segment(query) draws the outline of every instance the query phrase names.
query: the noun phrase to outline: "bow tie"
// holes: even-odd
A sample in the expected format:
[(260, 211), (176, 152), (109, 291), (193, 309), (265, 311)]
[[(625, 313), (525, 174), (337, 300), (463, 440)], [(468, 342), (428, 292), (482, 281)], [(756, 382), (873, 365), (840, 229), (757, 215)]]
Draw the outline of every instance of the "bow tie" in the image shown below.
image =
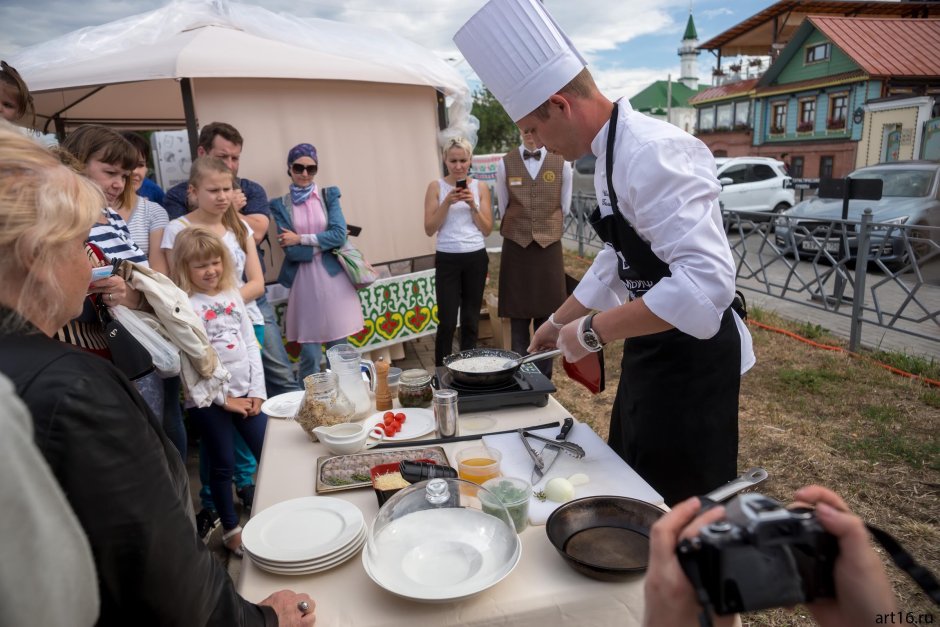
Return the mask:
[(531, 158), (538, 160), (542, 159), (541, 158), (541, 151), (539, 150), (532, 151), (524, 150), (523, 155), (524, 160), (527, 160)]

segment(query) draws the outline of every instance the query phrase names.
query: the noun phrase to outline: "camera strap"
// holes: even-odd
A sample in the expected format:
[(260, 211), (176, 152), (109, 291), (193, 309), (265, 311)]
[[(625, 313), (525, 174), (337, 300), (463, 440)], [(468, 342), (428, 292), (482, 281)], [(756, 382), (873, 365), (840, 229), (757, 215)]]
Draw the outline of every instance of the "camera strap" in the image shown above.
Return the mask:
[(936, 605), (940, 608), (940, 584), (932, 573), (918, 563), (914, 559), (895, 538), (883, 530), (866, 523), (866, 528), (880, 545), (887, 551), (895, 565), (909, 575), (912, 579)]
[[(713, 623), (711, 619), (712, 609), (708, 593), (703, 584), (698, 561), (694, 559), (682, 559), (696, 549), (691, 539), (684, 539), (678, 544), (677, 549), (680, 564), (695, 592), (697, 600), (702, 607), (699, 617), (699, 627), (712, 627)], [(703, 503), (707, 500), (704, 496), (699, 498)], [(711, 506), (716, 505), (712, 501)]]

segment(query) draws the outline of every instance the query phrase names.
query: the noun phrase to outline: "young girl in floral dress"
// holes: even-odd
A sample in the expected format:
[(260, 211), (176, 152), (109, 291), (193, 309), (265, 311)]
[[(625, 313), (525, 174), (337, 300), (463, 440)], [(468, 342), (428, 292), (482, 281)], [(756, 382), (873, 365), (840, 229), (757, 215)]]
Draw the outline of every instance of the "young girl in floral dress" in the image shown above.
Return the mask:
[(224, 528), (223, 541), (226, 548), (241, 557), (241, 528), (235, 511), (231, 487), (234, 469), (233, 429), (238, 431), (256, 458), (260, 458), (267, 417), (261, 412), (261, 401), (266, 398), (263, 371), (259, 347), (243, 301), (236, 287), (234, 265), (226, 245), (217, 235), (204, 228), (190, 226), (177, 236), (174, 248), (174, 272), (182, 289), (189, 294), (193, 308), (203, 322), (209, 339), (231, 376), (227, 389), (208, 408), (189, 407), (189, 414), (201, 431), (209, 468), (209, 485)]

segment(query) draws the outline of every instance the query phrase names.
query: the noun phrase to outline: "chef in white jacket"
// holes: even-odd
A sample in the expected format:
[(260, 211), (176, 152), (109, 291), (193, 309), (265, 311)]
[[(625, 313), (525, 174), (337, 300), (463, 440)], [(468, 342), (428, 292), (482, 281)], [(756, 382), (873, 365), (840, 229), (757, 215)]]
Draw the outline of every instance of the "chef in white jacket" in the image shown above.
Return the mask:
[(575, 361), (615, 340), (625, 339), (621, 378), (612, 412), (609, 445), (671, 504), (693, 495), (703, 494), (737, 476), (739, 376), (755, 363), (749, 332), (731, 305), (735, 295), (735, 266), (721, 220), (718, 198), (720, 190), (712, 154), (703, 143), (676, 127), (633, 111), (626, 98), (612, 103), (597, 88), (581, 56), (538, 0), (491, 0), (460, 29), (454, 39), (465, 58), (523, 132), (533, 133), (545, 147), (571, 161), (592, 152), (597, 157), (594, 183), (599, 204), (590, 221), (606, 245), (571, 297), (536, 331), (529, 350), (559, 346), (568, 361)]

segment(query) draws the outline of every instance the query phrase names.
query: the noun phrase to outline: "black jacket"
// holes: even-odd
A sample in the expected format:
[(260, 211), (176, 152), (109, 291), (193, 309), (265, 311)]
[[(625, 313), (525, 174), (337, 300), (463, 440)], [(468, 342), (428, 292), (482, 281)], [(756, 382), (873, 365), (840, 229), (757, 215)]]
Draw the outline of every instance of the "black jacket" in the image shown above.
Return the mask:
[(98, 574), (101, 608), (99, 625), (277, 625), (274, 609), (250, 604), (238, 595), (230, 578), (197, 536), (185, 499), (190, 498), (186, 471), (178, 453), (166, 437), (161, 426), (128, 380), (108, 361), (42, 335), (34, 329), (28, 334), (0, 335), (0, 370), (14, 382), (17, 393), (32, 412), (36, 443), (59, 482), (90, 541)]

